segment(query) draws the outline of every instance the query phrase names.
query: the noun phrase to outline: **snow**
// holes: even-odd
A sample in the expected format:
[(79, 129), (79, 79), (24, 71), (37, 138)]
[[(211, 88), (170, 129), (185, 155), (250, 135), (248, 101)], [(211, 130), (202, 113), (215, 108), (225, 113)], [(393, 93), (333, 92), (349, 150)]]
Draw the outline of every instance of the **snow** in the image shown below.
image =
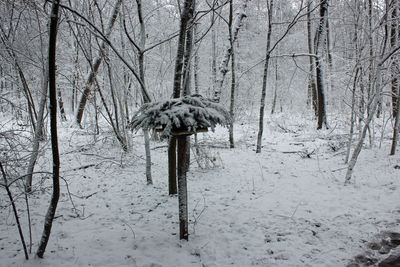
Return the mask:
[(162, 138), (166, 138), (170, 136), (172, 131), (181, 130), (187, 130), (195, 132), (196, 130), (210, 127), (214, 131), (216, 125), (218, 124), (226, 126), (230, 123), (230, 116), (223, 106), (209, 99), (204, 98), (200, 95), (192, 95), (194, 96), (189, 96), (144, 104), (133, 117), (130, 127), (137, 130), (141, 128), (149, 130), (152, 129), (162, 130), (160, 137)]
[[(44, 258), (25, 261), (15, 222), (6, 198), (6, 190), (0, 190), (0, 266), (249, 266), (345, 266), (358, 255), (366, 250), (367, 243), (372, 241), (383, 231), (400, 231), (400, 170), (394, 167), (400, 165), (400, 155), (388, 156), (391, 141), (385, 137), (381, 147), (364, 148), (354, 171), (352, 184), (344, 186), (345, 167), (344, 161), (347, 126), (337, 118), (333, 130), (315, 131), (316, 122), (299, 115), (291, 117), (276, 115), (266, 120), (262, 154), (255, 154), (256, 120), (235, 125), (236, 149), (229, 149), (227, 129), (216, 127), (216, 133), (198, 134), (201, 150), (208, 155), (201, 160), (210, 160), (209, 168), (199, 168), (193, 155), (188, 178), (189, 218), (189, 241), (179, 241), (178, 198), (168, 196), (167, 148), (164, 143), (152, 142), (153, 186), (146, 185), (143, 137), (135, 134), (132, 141), (133, 147), (129, 153), (123, 153), (110, 132), (104, 132), (96, 139), (86, 131), (60, 124), (61, 175), (67, 182), (76, 211), (71, 203), (65, 183), (61, 181), (61, 197), (48, 246)], [(51, 176), (41, 182), (34, 181), (37, 190), (30, 198), (33, 231), (34, 253), (41, 235), (44, 217), (50, 197)], [(26, 240), (28, 236), (23, 200), (17, 200)], [(49, 147), (39, 163), (51, 170), (51, 155)], [(95, 165), (84, 169), (72, 170), (91, 163)], [(386, 256), (376, 253), (375, 257), (382, 259)]]

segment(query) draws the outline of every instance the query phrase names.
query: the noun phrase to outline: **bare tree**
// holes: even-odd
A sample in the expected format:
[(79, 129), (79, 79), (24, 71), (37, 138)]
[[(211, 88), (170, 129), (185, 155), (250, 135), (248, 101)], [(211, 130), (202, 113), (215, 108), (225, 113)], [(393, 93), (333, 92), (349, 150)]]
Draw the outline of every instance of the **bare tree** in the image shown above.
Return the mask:
[[(179, 98), (181, 94), (182, 87), (183, 85), (182, 80), (184, 76), (184, 66), (185, 44), (187, 27), (190, 20), (190, 9), (193, 4), (194, 0), (185, 0), (183, 9), (181, 13), (180, 29), (178, 38), (177, 53), (175, 63), (175, 67), (173, 85), (173, 98)], [(175, 136), (171, 136), (169, 142), (168, 152), (169, 172), (169, 195), (176, 194), (178, 191), (176, 185), (176, 146), (177, 145)], [(182, 141), (181, 145), (186, 145), (186, 142), (184, 143)]]
[(214, 92), (214, 100), (219, 103), (221, 95), (224, 80), (226, 75), (229, 70), (229, 62), (232, 54), (231, 43), (234, 44), (238, 38), (238, 34), (242, 26), (242, 22), (246, 15), (245, 11), (249, 0), (243, 0), (242, 4), (236, 13), (236, 18), (232, 25), (231, 29), (232, 33), (231, 36), (232, 36), (230, 44), (227, 49), (226, 49), (221, 62), (218, 69), (219, 74), (216, 81), (216, 86)]
[[(86, 103), (91, 91), (91, 88), (94, 82), (98, 72), (101, 63), (104, 57), (103, 55), (107, 44), (107, 42), (103, 40), (100, 45), (99, 55), (94, 59), (93, 67), (90, 72), (86, 82), (85, 87), (82, 94), (79, 102), (78, 109), (76, 117), (76, 121), (79, 126), (81, 123), (86, 104)], [(108, 38), (110, 37), (113, 27), (119, 12), (122, 0), (117, 0), (116, 2), (105, 33), (105, 37)]]
[(272, 26), (273, 10), (274, 0), (270, 0), (269, 2), (268, 9), (268, 28), (267, 35), (266, 54), (264, 66), (263, 82), (262, 87), (261, 98), (259, 118), (259, 129), (257, 138), (257, 142), (256, 153), (261, 153), (262, 143), (262, 138), (264, 122), (263, 121), (264, 117), (265, 105), (266, 89), (267, 85), (268, 75), (269, 62), (271, 54), (271, 42)]
[(39, 258), (43, 258), (50, 235), (54, 218), (59, 198), (60, 192), (59, 180), (60, 178), (59, 174), (60, 166), (59, 152), (58, 147), (57, 124), (57, 100), (56, 77), (56, 54), (57, 32), (58, 16), (60, 1), (58, 0), (54, 0), (52, 6), (50, 18), (49, 37), (48, 63), (49, 83), (50, 113), (51, 144), (53, 159), (53, 191), (50, 204), (45, 219), (44, 227), (40, 243), (36, 254)]
[[(318, 103), (316, 87), (315, 70), (315, 61), (314, 57), (309, 57), (309, 71), (308, 96), (308, 102), (311, 102), (312, 107), (314, 111), (315, 116), (317, 117), (318, 107)], [(312, 0), (308, 0), (307, 5), (307, 35), (308, 51), (309, 55), (314, 53), (312, 38), (312, 22), (311, 18)]]
[(318, 56), (316, 60), (316, 78), (318, 106), (318, 125), (317, 129), (322, 129), (323, 125), (328, 129), (326, 110), (325, 102), (324, 69), (322, 57), (324, 49), (325, 38), (326, 34), (326, 25), (328, 4), (328, 0), (320, 0), (320, 13), (319, 24), (317, 32), (317, 41), (315, 51)]

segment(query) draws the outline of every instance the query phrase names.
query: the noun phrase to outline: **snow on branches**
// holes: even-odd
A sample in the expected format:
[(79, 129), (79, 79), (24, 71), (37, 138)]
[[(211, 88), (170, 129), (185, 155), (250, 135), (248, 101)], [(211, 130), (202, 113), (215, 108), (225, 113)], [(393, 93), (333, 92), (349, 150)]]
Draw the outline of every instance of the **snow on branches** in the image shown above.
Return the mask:
[(195, 95), (172, 99), (164, 101), (149, 103), (144, 104), (133, 117), (130, 124), (130, 128), (133, 130), (138, 130), (139, 128), (160, 130), (161, 132), (160, 138), (167, 138), (175, 132), (183, 131), (194, 132), (201, 129), (205, 129), (209, 127), (213, 130), (217, 124), (224, 126), (228, 126), (230, 122), (230, 116), (223, 106), (199, 95)]

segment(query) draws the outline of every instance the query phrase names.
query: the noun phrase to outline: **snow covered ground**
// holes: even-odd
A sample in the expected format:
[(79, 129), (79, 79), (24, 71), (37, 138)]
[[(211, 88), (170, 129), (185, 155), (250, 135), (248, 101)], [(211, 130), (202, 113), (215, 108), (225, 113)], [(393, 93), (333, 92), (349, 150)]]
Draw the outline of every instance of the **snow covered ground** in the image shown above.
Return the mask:
[[(215, 133), (199, 134), (200, 149), (203, 156), (197, 159), (192, 155), (191, 169), (188, 174), (190, 231), (189, 242), (178, 240), (178, 198), (168, 196), (167, 172), (167, 148), (163, 142), (152, 142), (153, 186), (146, 186), (143, 140), (141, 136), (134, 136), (132, 151), (124, 154), (109, 133), (95, 139), (88, 132), (66, 125), (60, 126), (61, 174), (69, 187), (62, 181), (62, 192), (52, 233), (44, 258), (25, 261), (14, 219), (3, 187), (0, 193), (0, 266), (249, 266), (346, 266), (358, 255), (366, 252), (368, 244), (384, 231), (400, 232), (400, 168), (400, 155), (388, 156), (390, 144), (389, 135), (383, 139), (381, 148), (377, 147), (380, 142), (380, 133), (376, 134), (376, 147), (364, 149), (357, 163), (351, 185), (344, 186), (346, 126), (338, 119), (330, 118), (332, 130), (315, 131), (315, 122), (297, 117), (274, 116), (266, 121), (262, 154), (256, 154), (254, 144), (257, 134), (256, 121), (235, 126), (236, 149), (228, 149), (227, 130), (219, 128)], [(35, 180), (37, 189), (30, 199), (33, 233), (33, 253), (40, 238), (51, 189), (50, 175), (40, 183)], [(27, 239), (27, 228), (23, 198), (17, 201)], [(49, 165), (51, 155), (49, 149), (41, 159), (41, 166)], [(374, 256), (382, 260), (385, 256), (375, 252)]]

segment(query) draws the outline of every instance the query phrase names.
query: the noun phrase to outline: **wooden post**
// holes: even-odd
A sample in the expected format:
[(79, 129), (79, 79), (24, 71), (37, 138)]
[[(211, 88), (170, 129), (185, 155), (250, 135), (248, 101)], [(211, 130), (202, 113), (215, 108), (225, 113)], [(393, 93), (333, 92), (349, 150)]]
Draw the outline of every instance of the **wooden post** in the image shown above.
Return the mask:
[(186, 167), (186, 156), (185, 149), (187, 141), (187, 135), (177, 135), (178, 147), (178, 191), (179, 213), (180, 239), (188, 240), (188, 217), (187, 190)]
[(169, 140), (168, 155), (168, 161), (169, 181), (169, 195), (176, 195), (177, 193), (176, 168), (176, 138), (175, 136), (171, 136)]

